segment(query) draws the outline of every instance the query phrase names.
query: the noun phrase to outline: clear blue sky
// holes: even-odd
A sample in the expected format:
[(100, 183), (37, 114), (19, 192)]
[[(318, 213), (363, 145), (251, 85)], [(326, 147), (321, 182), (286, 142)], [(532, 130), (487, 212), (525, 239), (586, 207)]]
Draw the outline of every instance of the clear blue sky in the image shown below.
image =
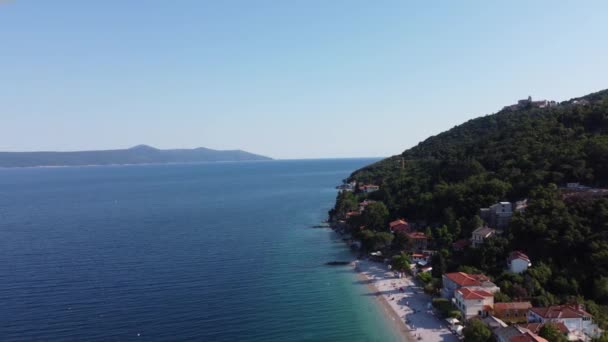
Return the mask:
[(396, 154), (424, 139), (477, 116), (487, 114), (527, 96), (563, 100), (608, 88), (608, 1), (402, 1), (311, 0), (235, 1), (108, 0), (104, 1), (6, 0), (0, 2), (0, 151), (67, 150), (122, 148), (142, 143), (164, 148), (205, 146), (220, 149), (243, 149), (277, 158), (385, 156)]

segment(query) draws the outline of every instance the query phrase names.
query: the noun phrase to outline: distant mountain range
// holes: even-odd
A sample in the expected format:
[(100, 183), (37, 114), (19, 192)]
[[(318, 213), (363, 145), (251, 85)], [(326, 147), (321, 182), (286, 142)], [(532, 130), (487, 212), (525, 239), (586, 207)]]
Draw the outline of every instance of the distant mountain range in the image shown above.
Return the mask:
[(24, 167), (47, 166), (68, 166), (101, 165), (151, 164), (186, 163), (232, 161), (250, 161), (271, 160), (271, 158), (239, 150), (215, 150), (201, 147), (193, 149), (173, 149), (163, 150), (145, 145), (140, 145), (127, 149), (88, 151), (60, 152), (0, 152), (0, 167)]

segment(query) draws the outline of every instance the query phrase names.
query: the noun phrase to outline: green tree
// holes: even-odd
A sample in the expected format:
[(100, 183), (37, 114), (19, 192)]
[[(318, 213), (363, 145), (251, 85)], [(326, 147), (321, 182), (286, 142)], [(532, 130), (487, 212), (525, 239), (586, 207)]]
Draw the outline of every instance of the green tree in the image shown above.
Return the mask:
[(408, 250), (408, 251), (413, 249), (413, 244), (412, 240), (408, 237), (406, 233), (401, 231), (399, 231), (395, 233), (394, 245), (395, 249), (400, 250)]
[(388, 229), (387, 222), (389, 215), (388, 209), (384, 203), (380, 202), (375, 202), (368, 205), (362, 215), (363, 223), (366, 227), (368, 229), (375, 231), (387, 231)]
[(598, 338), (596, 338), (591, 341), (593, 342), (608, 342), (608, 333), (604, 333)]
[(538, 335), (552, 342), (567, 342), (568, 340), (564, 334), (554, 325), (550, 323), (546, 324), (544, 324), (541, 328)]
[(348, 212), (352, 211), (357, 210), (358, 206), (357, 197), (352, 192), (342, 191), (337, 195), (335, 210), (340, 217), (344, 217)]
[(409, 271), (411, 262), (409, 257), (406, 253), (401, 253), (401, 254), (393, 256), (391, 263), (392, 269), (402, 272), (407, 271)]
[(485, 342), (490, 341), (492, 334), (491, 330), (480, 320), (473, 319), (469, 321), (468, 325), (464, 328), (463, 333), (465, 342)]
[(424, 283), (427, 284), (431, 282), (432, 281), (432, 277), (430, 273), (428, 272), (423, 272), (418, 274), (418, 278)]
[(390, 246), (394, 238), (394, 234), (387, 232), (377, 232), (376, 231), (374, 241), (375, 239), (375, 249), (382, 249), (386, 248)]
[(375, 233), (372, 231), (366, 229), (358, 233), (358, 237), (361, 241), (363, 251), (370, 251), (375, 250)]
[(443, 249), (435, 254), (431, 257), (432, 272), (432, 276), (437, 278), (441, 278), (443, 274), (447, 272), (447, 258), (449, 254), (448, 250)]
[(510, 302), (511, 300), (511, 299), (508, 295), (503, 292), (499, 291), (499, 292), (494, 293), (494, 300), (496, 303), (501, 302)]
[(363, 249), (366, 251), (373, 251), (386, 248), (390, 246), (394, 238), (393, 234), (386, 232), (376, 232), (366, 229), (357, 234), (361, 240)]
[(598, 301), (604, 302), (608, 301), (608, 277), (600, 277), (594, 281), (594, 286), (593, 293), (595, 297)]

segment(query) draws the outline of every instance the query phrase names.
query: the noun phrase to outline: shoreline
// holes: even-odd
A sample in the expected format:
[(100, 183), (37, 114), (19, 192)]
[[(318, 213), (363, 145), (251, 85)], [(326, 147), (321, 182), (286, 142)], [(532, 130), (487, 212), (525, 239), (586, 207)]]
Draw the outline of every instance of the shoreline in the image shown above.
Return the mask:
[[(367, 283), (367, 287), (371, 294), (373, 294), (376, 301), (381, 307), (380, 308), (386, 318), (397, 332), (401, 342), (411, 342), (416, 341), (416, 339), (409, 330), (407, 326), (398, 314), (393, 310), (388, 302), (382, 295), (378, 289), (373, 285), (371, 283)], [(356, 274), (358, 279), (363, 282), (367, 282), (370, 280), (365, 275), (357, 271), (356, 267), (353, 262), (350, 266), (353, 267), (353, 270)]]
[(376, 299), (385, 317), (398, 331), (402, 341), (410, 342), (419, 341), (460, 341), (447, 327), (447, 323), (433, 314), (432, 310), (428, 310), (428, 306), (432, 299), (413, 283), (410, 275), (402, 278), (394, 278), (393, 272), (389, 271), (386, 265), (366, 260), (357, 260), (350, 264), (358, 278), (367, 285), (370, 292)]

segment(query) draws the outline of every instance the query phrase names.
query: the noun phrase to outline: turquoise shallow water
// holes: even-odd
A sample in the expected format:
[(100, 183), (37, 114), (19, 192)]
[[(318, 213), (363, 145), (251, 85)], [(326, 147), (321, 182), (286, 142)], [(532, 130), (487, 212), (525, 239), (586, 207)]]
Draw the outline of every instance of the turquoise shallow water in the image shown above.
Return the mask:
[(172, 340), (223, 341), (394, 341), (398, 336), (381, 314), (365, 286), (358, 284), (355, 275), (346, 268), (323, 266), (325, 262), (353, 257), (345, 246), (330, 230), (309, 228), (324, 219), (335, 198), (334, 186), (351, 172), (373, 160), (312, 160), (188, 165), (11, 169), (0, 170), (0, 301), (0, 340), (64, 340), (149, 341)]

